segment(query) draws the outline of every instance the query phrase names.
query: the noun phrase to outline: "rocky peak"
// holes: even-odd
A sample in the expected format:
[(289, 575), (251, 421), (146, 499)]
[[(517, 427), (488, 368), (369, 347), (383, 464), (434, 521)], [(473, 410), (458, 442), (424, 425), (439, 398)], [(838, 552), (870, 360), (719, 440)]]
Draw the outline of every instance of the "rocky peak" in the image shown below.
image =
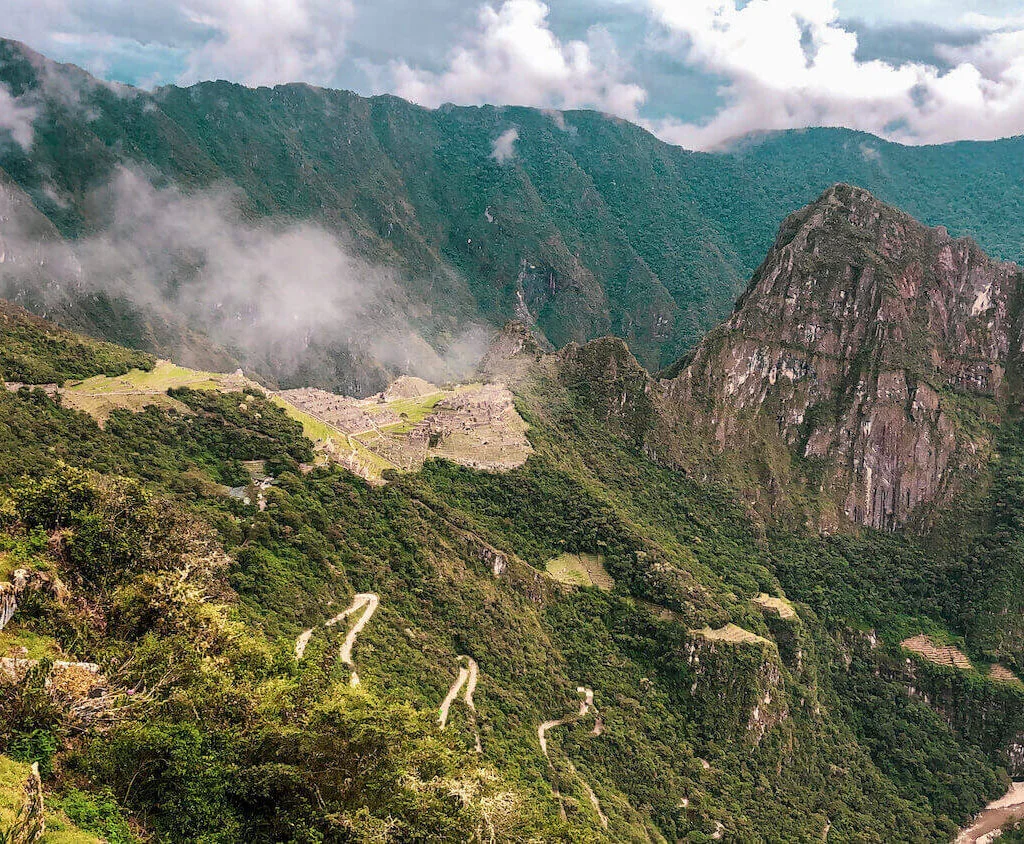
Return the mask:
[(519, 321), (508, 321), (492, 340), (479, 366), (479, 373), (488, 380), (497, 381), (514, 382), (531, 369), (532, 365), (541, 359), (545, 351), (536, 337), (527, 325)]
[(622, 339), (606, 336), (583, 344), (570, 343), (558, 353), (560, 379), (603, 421), (613, 426), (630, 439), (641, 443), (655, 423), (655, 408), (652, 398), (656, 385)]
[(1017, 314), (1021, 269), (988, 259), (970, 239), (952, 239), (944, 228), (928, 228), (856, 187), (837, 185), (783, 222), (774, 244), (727, 323), (707, 336), (677, 376), (665, 384), (668, 401), (709, 433), (719, 450), (745, 449), (757, 438), (780, 438), (803, 465), (821, 465), (820, 484), (851, 521), (889, 530), (903, 523), (919, 507), (951, 492), (955, 470), (977, 466), (988, 445), (983, 416), (996, 414), (1009, 398), (1012, 371), (1022, 346)]

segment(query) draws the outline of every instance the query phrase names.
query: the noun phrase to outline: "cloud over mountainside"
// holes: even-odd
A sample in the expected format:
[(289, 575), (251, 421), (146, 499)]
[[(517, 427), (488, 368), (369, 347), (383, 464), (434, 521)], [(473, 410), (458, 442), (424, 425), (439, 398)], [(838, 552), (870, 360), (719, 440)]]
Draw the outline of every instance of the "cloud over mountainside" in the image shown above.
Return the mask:
[(507, 130), (495, 139), (492, 150), (492, 157), (500, 164), (506, 163), (515, 157), (515, 142), (519, 139), (519, 134), (517, 128), (512, 128)]
[(93, 194), (91, 204), (108, 212), (99, 233), (73, 241), (43, 238), (6, 203), (8, 221), (0, 234), (0, 251), (9, 257), (0, 268), (0, 296), (17, 298), (21, 290), (39, 291), (31, 281), (37, 267), (46, 266), (45, 306), (55, 307), (72, 298), (98, 294), (129, 303), (143, 312), (156, 314), (173, 324), (199, 328), (217, 343), (247, 360), (270, 361), (275, 372), (286, 374), (306, 364), (322, 348), (338, 344), (365, 353), (383, 365), (437, 379), (457, 377), (477, 363), (490, 337), (487, 329), (469, 323), (441, 355), (422, 338), (407, 316), (413, 309), (396, 274), (355, 256), (335, 235), (312, 223), (270, 219), (253, 222), (240, 217), (234, 192), (227, 187), (188, 195), (173, 187), (157, 189), (138, 171), (121, 168), (110, 182)]

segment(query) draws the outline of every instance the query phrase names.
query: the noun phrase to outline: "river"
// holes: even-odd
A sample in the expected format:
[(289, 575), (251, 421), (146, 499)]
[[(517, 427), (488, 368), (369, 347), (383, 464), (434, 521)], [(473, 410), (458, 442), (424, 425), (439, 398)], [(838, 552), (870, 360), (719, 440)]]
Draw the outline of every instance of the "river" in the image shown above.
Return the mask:
[(1006, 794), (990, 803), (976, 816), (972, 825), (961, 832), (956, 839), (955, 844), (988, 844), (995, 839), (991, 834), (1010, 821), (1024, 819), (1024, 782), (1012, 782)]

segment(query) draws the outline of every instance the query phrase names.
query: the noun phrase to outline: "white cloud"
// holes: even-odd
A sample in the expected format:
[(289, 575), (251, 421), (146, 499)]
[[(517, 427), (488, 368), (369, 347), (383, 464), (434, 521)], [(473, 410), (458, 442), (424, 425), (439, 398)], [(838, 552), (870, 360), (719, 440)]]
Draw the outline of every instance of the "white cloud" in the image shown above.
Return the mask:
[(225, 78), (251, 85), (271, 84), (300, 81), (329, 84), (345, 52), (347, 27), (353, 16), (352, 0), (193, 0), (181, 7), (189, 22), (210, 31), (213, 36), (189, 53), (183, 81), (189, 82), (213, 78)]
[(598, 26), (588, 31), (587, 40), (562, 41), (549, 29), (547, 6), (538, 0), (505, 0), (499, 8), (485, 4), (479, 12), (477, 29), (469, 35), (469, 42), (452, 50), (447, 68), (439, 74), (412, 67), (403, 60), (389, 64), (395, 93), (420, 104), (435, 107), (447, 101), (468, 104), (499, 104), (565, 108), (592, 107), (633, 119), (647, 94), (641, 86), (625, 81), (629, 70), (623, 65), (608, 34)]
[(157, 314), (171, 324), (198, 330), (267, 371), (286, 376), (319, 359), (325, 349), (340, 344), (403, 372), (411, 372), (433, 380), (463, 379), (472, 372), (489, 343), (490, 330), (470, 321), (431, 332), (434, 347), (423, 338), (423, 304), (410, 298), (408, 281), (392, 268), (376, 265), (360, 257), (346, 240), (312, 222), (287, 219), (247, 219), (238, 207), (238, 195), (228, 186), (187, 193), (176, 187), (156, 188), (140, 170), (123, 168), (89, 197), (89, 205), (103, 212), (98, 232), (69, 241), (40, 236), (34, 209), (27, 215), (18, 197), (0, 184), (0, 266), (0, 298), (41, 302), (51, 308), (97, 292), (134, 305), (145, 315)]
[(515, 143), (519, 137), (517, 128), (510, 128), (493, 141), (491, 157), (495, 159), (499, 164), (504, 164), (515, 157)]
[(860, 61), (856, 58), (857, 36), (842, 27), (834, 0), (688, 0), (649, 0), (657, 20), (675, 37), (670, 43), (693, 65), (725, 81), (721, 91), (726, 104), (705, 123), (667, 119), (647, 124), (664, 138), (690, 148), (709, 149), (752, 131), (833, 125), (860, 129), (907, 143), (942, 142), (962, 138), (992, 139), (1024, 131), (1024, 31), (995, 31), (976, 44), (956, 49), (955, 66), (946, 71), (921, 63), (892, 64), (881, 61)]
[(0, 84), (0, 146), (8, 139), (21, 147), (23, 151), (28, 152), (32, 146), (34, 134), (33, 124), (38, 114), (38, 107), (24, 97), (14, 97), (5, 85)]

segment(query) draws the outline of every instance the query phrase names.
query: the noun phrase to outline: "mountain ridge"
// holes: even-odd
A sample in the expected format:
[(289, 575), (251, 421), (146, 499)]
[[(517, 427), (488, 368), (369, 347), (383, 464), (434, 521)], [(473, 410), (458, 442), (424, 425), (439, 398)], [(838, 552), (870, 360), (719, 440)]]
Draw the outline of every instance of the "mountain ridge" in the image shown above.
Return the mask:
[[(163, 188), (176, 186), (188, 196), (229, 184), (248, 223), (307, 221), (349, 244), (357, 255), (398, 275), (393, 304), (407, 315), (410, 337), (443, 356), (469, 320), (495, 328), (512, 318), (525, 317), (556, 347), (609, 333), (624, 337), (649, 370), (668, 366), (722, 318), (764, 256), (783, 217), (837, 181), (858, 183), (930, 223), (955, 221), (1001, 258), (1021, 258), (1020, 172), (1011, 166), (1022, 140), (992, 142), (966, 155), (956, 147), (904, 148), (840, 130), (810, 130), (774, 136), (729, 155), (694, 154), (658, 141), (641, 127), (586, 111), (553, 115), (528, 108), (458, 107), (427, 110), (390, 96), (369, 98), (302, 85), (249, 89), (230, 83), (200, 83), (186, 90), (169, 86), (152, 93), (105, 85), (78, 71), (72, 77), (36, 54), (28, 61), (14, 43), (4, 42), (0, 51), (0, 81), (40, 109), (32, 156), (8, 144), (0, 154), (0, 167), (71, 243), (105, 227), (95, 194), (106, 189), (118, 168), (137, 168)], [(176, 358), (195, 345), (197, 360), (232, 344), (215, 335), (206, 347), (174, 328), (173, 308), (154, 315), (109, 294), (105, 302), (79, 297), (61, 315), (84, 329)], [(306, 370), (261, 374), (296, 385), (312, 376), (346, 392), (372, 393), (401, 370), (394, 362), (374, 363), (359, 338), (326, 338), (310, 345)], [(494, 139), (512, 126), (520, 133), (511, 159), (501, 164), (492, 156)], [(32, 278), (20, 287), (26, 305), (47, 306), (27, 295), (41, 284)], [(63, 287), (96, 288), (89, 278), (75, 277)], [(261, 354), (251, 355), (263, 370), (274, 369)]]
[[(72, 593), (41, 588), (18, 598), (0, 644), (29, 673), (0, 687), (0, 749), (41, 766), (46, 807), (63, 807), (93, 835), (126, 829), (168, 840), (278, 840), (309, 832), (328, 838), (370, 840), (386, 826), (411, 837), (509, 839), (643, 841), (724, 835), (753, 840), (834, 836), (945, 841), (1024, 764), (1014, 750), (1024, 733), (1021, 640), (998, 609), (1009, 595), (989, 573), (999, 548), (985, 548), (977, 573), (970, 568), (975, 526), (940, 553), (911, 534), (860, 530), (829, 537), (789, 520), (759, 520), (709, 463), (702, 473), (674, 469), (654, 434), (695, 442), (701, 432), (662, 425), (661, 385), (645, 372), (620, 338), (604, 338), (546, 353), (523, 325), (509, 324), (493, 348), (487, 366), (510, 383), (532, 447), (524, 465), (490, 473), (438, 459), (374, 486), (332, 462), (313, 466), (314, 444), (259, 388), (226, 375), (150, 396), (148, 408), (117, 394), (103, 424), (46, 390), (0, 391), (0, 560), (10, 553), (30, 572), (17, 583), (60, 583)], [(96, 705), (109, 721), (87, 722), (65, 737), (78, 697), (59, 697), (27, 719), (27, 702), (46, 700), (31, 680), (49, 670), (37, 654), (95, 665), (106, 690)], [(82, 348), (73, 337), (31, 319), (39, 355)], [(472, 700), (441, 714), (466, 656), (478, 670)], [(967, 637), (955, 665), (935, 661), (946, 641)], [(1006, 490), (993, 505), (1010, 516), (1024, 497)], [(980, 606), (991, 609), (982, 639), (968, 622)], [(73, 374), (98, 376), (102, 362), (83, 360)], [(997, 571), (1014, 583), (1012, 553)], [(589, 571), (580, 581), (566, 560)], [(1016, 462), (1002, 468), (1011, 484)]]

